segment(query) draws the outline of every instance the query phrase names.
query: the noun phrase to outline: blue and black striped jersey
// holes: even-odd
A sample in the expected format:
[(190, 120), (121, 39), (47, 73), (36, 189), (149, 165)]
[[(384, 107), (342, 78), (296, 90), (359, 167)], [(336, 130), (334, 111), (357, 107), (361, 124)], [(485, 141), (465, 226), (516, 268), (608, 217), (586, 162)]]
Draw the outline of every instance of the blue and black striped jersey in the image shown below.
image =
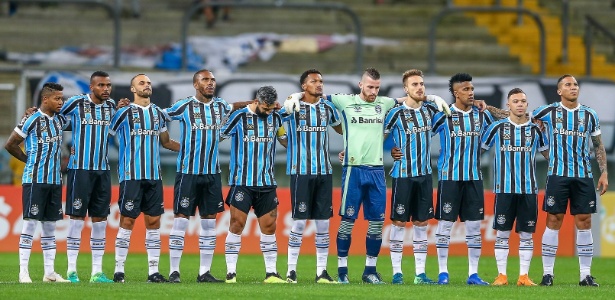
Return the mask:
[(111, 123), (110, 134), (117, 135), (119, 142), (119, 154), (118, 169), (119, 181), (130, 180), (157, 180), (161, 179), (160, 164), (160, 145), (159, 134), (167, 130), (165, 118), (163, 111), (153, 103), (145, 107), (133, 103), (128, 106), (121, 108), (115, 115)]
[(494, 193), (501, 193), (528, 194), (538, 194), (538, 189), (535, 174), (535, 158), (537, 151), (541, 152), (548, 149), (548, 141), (537, 125), (529, 122), (522, 124), (515, 124), (508, 118), (493, 123), (489, 126), (482, 136), (482, 149), (489, 150), (492, 146), (495, 150), (494, 171)]
[(482, 133), (493, 121), (492, 115), (487, 111), (480, 112), (477, 107), (472, 107), (470, 111), (465, 112), (458, 109), (453, 103), (451, 106), (451, 115), (447, 117), (444, 113), (440, 112), (434, 116), (433, 127), (434, 134), (440, 134), (441, 149), (438, 161), (439, 180), (454, 180), (459, 181), (482, 180), (481, 165), (480, 159), (481, 149), (480, 141)]
[(299, 111), (288, 114), (283, 107), (280, 111), (287, 128), (288, 143), (287, 152), (287, 164), (286, 173), (294, 175), (319, 175), (332, 174), (332, 169), (329, 154), (329, 141), (328, 126), (336, 126), (342, 123), (337, 111), (331, 102), (323, 99), (321, 99), (313, 104), (301, 101)]
[(113, 99), (107, 100), (100, 104), (95, 104), (87, 94), (70, 97), (64, 104), (60, 113), (67, 117), (72, 127), (72, 143), (68, 167), (70, 169), (97, 170), (109, 170), (107, 143), (111, 121), (116, 111), (116, 105)]
[(231, 105), (221, 98), (214, 97), (210, 102), (204, 103), (198, 100), (194, 97), (189, 97), (178, 101), (169, 108), (163, 110), (169, 120), (180, 120), (181, 132), (180, 152), (177, 159), (177, 172), (185, 174), (216, 174), (220, 173), (218, 144), (219, 145), (219, 136), (221, 128), (232, 109)]
[(541, 106), (533, 111), (533, 117), (543, 122), (547, 131), (549, 138), (550, 157), (549, 162), (548, 175), (554, 175), (566, 177), (588, 178), (592, 178), (592, 174), (590, 158), (590, 136), (596, 136), (601, 134), (598, 116), (594, 110), (584, 105), (580, 105), (574, 109), (569, 109), (563, 106), (560, 101), (549, 105)]
[(433, 117), (438, 111), (437, 107), (433, 104), (429, 102), (424, 102), (421, 106), (415, 109), (403, 104), (390, 110), (386, 117), (384, 125), (384, 134), (392, 134), (392, 136), (395, 146), (399, 148), (404, 155), (401, 159), (395, 161), (389, 174), (394, 178), (407, 177), (414, 177), (432, 174), (430, 148), (431, 144), (432, 126)]
[(27, 184), (31, 183), (48, 184), (62, 184), (62, 178), (60, 173), (61, 151), (63, 129), (67, 127), (68, 123), (67, 119), (60, 114), (56, 114), (52, 117), (44, 113), (40, 109), (32, 115), (23, 119), (22, 122), (13, 130), (18, 134), (25, 139), (25, 152), (27, 159), (22, 179), (22, 183)]
[(256, 186), (272, 186), (277, 185), (274, 175), (274, 164), (276, 149), (276, 135), (278, 130), (282, 125), (282, 118), (280, 114), (275, 112), (265, 118), (260, 117), (247, 107), (233, 112), (221, 130), (221, 138), (230, 139), (231, 147), (231, 155), (229, 169), (229, 185)]

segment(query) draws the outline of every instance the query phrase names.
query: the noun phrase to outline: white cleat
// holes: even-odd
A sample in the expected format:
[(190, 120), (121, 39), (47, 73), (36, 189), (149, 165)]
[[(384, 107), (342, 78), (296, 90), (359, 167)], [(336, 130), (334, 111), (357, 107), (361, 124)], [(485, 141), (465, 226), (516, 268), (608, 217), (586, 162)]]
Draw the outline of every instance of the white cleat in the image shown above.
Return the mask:
[(61, 277), (62, 276), (55, 272), (54, 273), (48, 274), (43, 277), (43, 282), (51, 282), (66, 283), (70, 283), (70, 280), (67, 280)]
[(32, 283), (32, 281), (30, 277), (28, 272), (20, 272), (19, 275), (19, 282), (22, 283)]

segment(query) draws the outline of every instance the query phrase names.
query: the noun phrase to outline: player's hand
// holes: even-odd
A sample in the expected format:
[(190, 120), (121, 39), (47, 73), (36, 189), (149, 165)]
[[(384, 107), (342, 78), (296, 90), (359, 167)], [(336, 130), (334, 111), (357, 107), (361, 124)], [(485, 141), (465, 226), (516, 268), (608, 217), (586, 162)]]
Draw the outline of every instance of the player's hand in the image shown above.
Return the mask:
[(127, 98), (123, 98), (119, 100), (117, 107), (119, 109), (130, 104), (130, 100)]
[(285, 109), (288, 113), (297, 112), (299, 111), (300, 105), (300, 100), (303, 96), (303, 93), (293, 93), (286, 99), (283, 105)]
[(426, 98), (427, 101), (431, 101), (435, 103), (438, 108), (439, 111), (444, 112), (445, 116), (449, 116), (451, 112), (448, 104), (445, 100), (440, 97), (436, 95), (427, 95)]
[(340, 153), (339, 151), (338, 158), (341, 164), (342, 163), (343, 163), (345, 155), (345, 151), (341, 151)]
[(473, 99), (473, 106), (475, 106), (482, 112), (487, 109), (487, 105), (485, 101), (483, 100), (479, 100), (475, 99), (474, 101)]
[(395, 160), (401, 160), (401, 159), (403, 156), (403, 154), (400, 148), (396, 147), (393, 147), (391, 150), (391, 157)]
[(600, 195), (602, 195), (607, 191), (608, 187), (608, 175), (605, 171), (605, 173), (602, 173), (598, 181), (597, 190), (601, 191), (600, 192)]
[(23, 118), (24, 118), (28, 117), (36, 112), (38, 108), (36, 106), (32, 106), (34, 107), (27, 108), (23, 116)]

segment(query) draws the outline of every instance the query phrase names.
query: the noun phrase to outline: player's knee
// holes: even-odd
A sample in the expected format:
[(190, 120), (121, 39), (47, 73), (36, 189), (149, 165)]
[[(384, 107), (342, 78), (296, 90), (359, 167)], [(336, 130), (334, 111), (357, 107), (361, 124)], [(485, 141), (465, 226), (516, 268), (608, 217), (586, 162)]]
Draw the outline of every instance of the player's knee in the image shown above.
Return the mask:
[(440, 220), (439, 222), (438, 220), (438, 225), (436, 230), (436, 234), (439, 235), (446, 236), (450, 236), (451, 231), (454, 223), (450, 221)]
[(393, 219), (391, 223), (396, 226), (399, 227), (404, 227), (406, 226), (406, 222), (394, 220)]
[(575, 215), (575, 221), (577, 229), (582, 230), (592, 229), (591, 228), (591, 215), (587, 214), (583, 214), (581, 215)]
[(329, 219), (324, 219), (326, 220), (315, 220), (316, 230), (316, 232), (320, 234), (329, 233), (330, 221)]
[[(70, 219), (75, 220), (85, 220), (85, 217), (80, 216), (70, 215), (70, 217), (69, 215)], [(94, 218), (92, 218), (92, 221), (94, 221)]]
[(135, 222), (135, 219), (133, 218), (122, 216), (120, 220), (120, 227), (125, 229), (132, 230), (134, 226)]
[(296, 233), (298, 234), (302, 234), (304, 232), (306, 225), (306, 221), (308, 220), (299, 220), (297, 219), (293, 221), (292, 229), (291, 230)]

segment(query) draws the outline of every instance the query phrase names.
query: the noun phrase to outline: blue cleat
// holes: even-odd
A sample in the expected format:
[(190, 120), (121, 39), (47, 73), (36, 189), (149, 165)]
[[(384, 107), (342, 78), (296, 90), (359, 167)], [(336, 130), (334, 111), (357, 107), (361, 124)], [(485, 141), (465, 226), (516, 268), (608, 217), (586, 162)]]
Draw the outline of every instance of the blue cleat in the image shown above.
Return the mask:
[(437, 283), (427, 277), (425, 273), (421, 273), (421, 274), (415, 276), (414, 280), (414, 284), (421, 285), (426, 285), (435, 284)]
[(338, 277), (338, 283), (343, 284), (348, 284), (350, 283), (348, 278), (348, 274), (339, 274)]
[(385, 284), (384, 280), (383, 282), (379, 273), (373, 273), (371, 274), (365, 274), (362, 276), (362, 280), (364, 283), (373, 284)]
[(468, 285), (489, 285), (489, 283), (484, 281), (479, 277), (477, 273), (474, 273), (468, 277), (467, 282)]
[(449, 274), (447, 272), (443, 272), (438, 275), (438, 281), (437, 283), (441, 285), (445, 285), (449, 284)]
[(393, 275), (392, 284), (404, 284), (403, 275), (402, 273), (396, 273)]

